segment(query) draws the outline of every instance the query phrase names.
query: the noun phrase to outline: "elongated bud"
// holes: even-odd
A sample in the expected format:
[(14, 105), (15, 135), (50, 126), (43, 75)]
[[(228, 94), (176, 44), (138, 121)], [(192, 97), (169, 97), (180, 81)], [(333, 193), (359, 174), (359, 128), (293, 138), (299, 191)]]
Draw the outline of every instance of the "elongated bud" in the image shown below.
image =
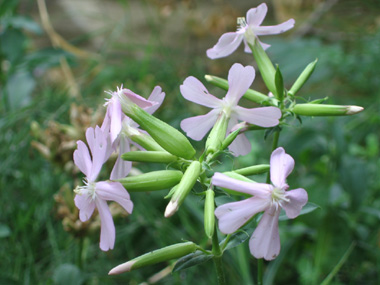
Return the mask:
[(230, 133), (223, 141), (220, 149), (223, 150), (227, 148), (236, 138), (239, 134), (239, 133), (242, 128), (240, 128)]
[(223, 142), (225, 138), (228, 124), (228, 119), (225, 113), (223, 112), (222, 112), (217, 120), (208, 137), (205, 145), (207, 152), (207, 154), (214, 153), (220, 150)]
[(259, 69), (264, 82), (267, 87), (273, 94), (277, 94), (277, 92), (275, 84), (275, 74), (276, 72), (274, 67), (271, 61), (259, 42), (257, 38), (255, 38), (255, 41), (253, 45), (248, 43)]
[(178, 157), (175, 156), (165, 151), (133, 151), (125, 153), (120, 157), (125, 160), (129, 161), (146, 162), (147, 162), (170, 163), (178, 160)]
[(270, 165), (266, 164), (262, 164), (260, 165), (256, 165), (244, 168), (239, 169), (232, 171), (240, 175), (247, 176), (259, 174), (265, 173), (269, 171), (270, 169)]
[(193, 161), (186, 170), (177, 188), (173, 194), (169, 203), (166, 208), (164, 216), (167, 218), (173, 215), (178, 209), (185, 199), (196, 182), (199, 175), (201, 171), (201, 163), (198, 161)]
[(139, 145), (148, 151), (165, 151), (151, 136), (146, 134), (142, 132), (139, 132), (139, 133), (127, 136), (131, 139), (131, 140)]
[(307, 66), (300, 75), (295, 82), (291, 88), (288, 92), (288, 94), (293, 95), (295, 95), (300, 89), (307, 81), (313, 72), (317, 63), (318, 59), (316, 59), (316, 60), (307, 65)]
[(359, 106), (350, 106), (338, 105), (316, 104), (297, 104), (293, 107), (292, 111), (296, 114), (298, 115), (311, 116), (338, 116), (351, 115), (356, 114), (362, 111), (363, 111), (364, 108)]
[(213, 236), (215, 227), (215, 214), (214, 216), (215, 206), (214, 197), (215, 195), (213, 190), (209, 188), (206, 192), (205, 206), (204, 211), (204, 226), (206, 235), (210, 238)]
[[(244, 95), (242, 96), (245, 98), (249, 100), (260, 104), (265, 101), (268, 101), (269, 97), (266, 95), (252, 89), (248, 89)], [(222, 78), (215, 76), (209, 75), (205, 75), (205, 79), (212, 84), (226, 91), (228, 91), (229, 88), (228, 81)]]
[(167, 151), (174, 155), (188, 159), (191, 159), (195, 154), (195, 150), (187, 138), (180, 132), (176, 129), (166, 123), (151, 115), (139, 107), (135, 104), (132, 104), (125, 108), (122, 103), (122, 108), (126, 115), (130, 117), (141, 126), (144, 130), (148, 132), (155, 141), (163, 148)]
[(278, 66), (278, 64), (276, 68), (275, 78), (276, 94), (278, 96), (276, 96), (279, 101), (282, 102), (284, 98), (284, 86), (282, 74)]
[(154, 191), (166, 189), (174, 186), (180, 182), (182, 178), (183, 174), (181, 171), (173, 170), (162, 170), (160, 171), (155, 171), (139, 175), (126, 177), (121, 179), (115, 180), (119, 182), (130, 192), (135, 192)]
[(173, 259), (179, 258), (189, 254), (195, 252), (198, 246), (192, 242), (186, 242), (184, 243), (180, 243), (169, 246), (147, 253), (129, 261), (125, 263), (119, 265), (110, 270), (109, 275), (114, 275), (119, 274), (143, 267), (155, 264)]

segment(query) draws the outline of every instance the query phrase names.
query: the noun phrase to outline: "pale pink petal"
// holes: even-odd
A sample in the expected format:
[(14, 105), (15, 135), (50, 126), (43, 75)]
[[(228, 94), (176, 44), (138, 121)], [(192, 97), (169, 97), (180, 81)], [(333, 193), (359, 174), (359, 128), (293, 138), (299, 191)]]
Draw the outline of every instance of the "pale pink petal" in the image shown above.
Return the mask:
[(219, 112), (221, 112), (216, 109), (214, 109), (205, 115), (197, 116), (185, 119), (181, 121), (181, 128), (186, 132), (187, 136), (193, 139), (194, 140), (198, 140), (198, 141), (202, 139), (212, 127), (215, 123), (218, 117)]
[[(247, 53), (252, 53), (252, 51), (247, 42), (245, 38), (244, 41), (244, 51)], [(256, 42), (257, 40), (265, 51), (267, 49), (272, 45), (266, 44), (261, 41), (256, 37)]]
[(248, 194), (253, 195), (258, 198), (269, 199), (272, 191), (272, 186), (268, 184), (262, 183), (257, 183), (241, 181), (230, 177), (224, 174), (216, 172), (212, 178), (212, 184), (216, 186), (225, 188), (239, 192)]
[(110, 178), (112, 180), (114, 180), (126, 177), (130, 171), (132, 166), (132, 162), (130, 161), (122, 160), (121, 155), (125, 153), (130, 151), (130, 147), (129, 143), (128, 138), (123, 135), (121, 135), (119, 142), (118, 158), (117, 159), (111, 173)]
[(112, 216), (109, 209), (106, 201), (100, 199), (96, 199), (96, 204), (99, 214), (101, 222), (100, 246), (100, 249), (104, 251), (108, 251), (109, 249), (113, 249), (115, 241), (115, 227), (114, 225)]
[(112, 144), (115, 141), (119, 134), (122, 128), (122, 121), (125, 116), (122, 111), (121, 105), (119, 100), (114, 99), (113, 97), (109, 102), (107, 109), (107, 113), (110, 115), (110, 135)]
[(156, 103), (151, 102), (139, 95), (128, 89), (123, 89), (119, 92), (121, 92), (130, 100), (141, 108), (145, 109), (153, 106)]
[(74, 202), (76, 206), (79, 210), (79, 217), (82, 222), (84, 222), (88, 220), (92, 215), (95, 208), (95, 203), (91, 197), (87, 195), (84, 194), (82, 195), (77, 194), (74, 199)]
[(88, 145), (91, 153), (91, 155), (93, 155), (96, 142), (95, 137), (95, 132), (94, 128), (90, 127), (86, 129), (86, 133), (85, 134), (87, 142)]
[(291, 190), (286, 192), (285, 197), (289, 199), (291, 201), (283, 203), (282, 202), (282, 206), (285, 211), (287, 216), (292, 219), (296, 217), (300, 214), (302, 207), (305, 206), (308, 200), (308, 196), (307, 192), (303, 189), (302, 188), (298, 188), (298, 189)]
[(110, 118), (111, 114), (110, 116), (108, 105), (107, 108), (105, 116), (103, 122), (101, 126), (102, 131), (106, 133), (110, 132), (110, 128), (111, 122)]
[(185, 79), (184, 83), (180, 87), (181, 94), (182, 94), (184, 98), (192, 102), (211, 108), (216, 108), (220, 106), (221, 104), (221, 100), (214, 96), (210, 94), (203, 84), (197, 79), (195, 77), (191, 76)]
[(128, 213), (132, 213), (133, 208), (133, 204), (131, 200), (130, 199), (130, 195), (122, 185), (121, 183), (108, 181), (107, 182), (103, 181), (101, 182), (97, 182), (96, 185), (96, 191), (97, 195), (100, 199), (110, 201), (114, 201), (121, 205)]
[(207, 55), (210, 59), (214, 59), (218, 58), (225, 57), (233, 53), (238, 47), (241, 43), (244, 36), (245, 35), (234, 32), (230, 32), (222, 35), (219, 39), (217, 43), (211, 48), (207, 50)]
[(250, 240), (249, 245), (250, 251), (253, 256), (258, 259), (263, 258), (266, 260), (272, 260), (276, 258), (279, 254), (280, 250), (280, 240), (278, 226), (278, 220), (281, 208), (275, 209), (274, 205), (272, 208), (266, 210), (263, 215)]
[(235, 139), (229, 146), (229, 150), (233, 153), (234, 156), (243, 156), (249, 154), (251, 150), (251, 144), (247, 137), (246, 138), (245, 134), (239, 134)]
[(162, 88), (159, 86), (155, 86), (151, 94), (148, 98), (148, 102), (149, 101), (155, 104), (150, 107), (145, 108), (144, 110), (150, 114), (153, 114), (161, 105), (162, 104), (165, 97), (165, 94), (166, 93), (162, 92)]
[(77, 150), (74, 151), (73, 157), (75, 165), (79, 168), (81, 172), (85, 174), (87, 178), (89, 176), (91, 172), (92, 164), (91, 158), (87, 147), (83, 141), (77, 141)]
[(235, 113), (238, 119), (242, 121), (245, 121), (249, 123), (263, 127), (271, 127), (275, 126), (279, 124), (279, 119), (281, 118), (282, 114), (280, 109), (276, 107), (262, 107), (249, 109), (237, 106), (235, 108)]
[(104, 163), (108, 159), (112, 152), (112, 149), (109, 134), (104, 133), (97, 125), (94, 132), (93, 128), (88, 128), (86, 135), (87, 140), (91, 150), (92, 158), (92, 167), (90, 175), (87, 177), (89, 181), (95, 181)]
[(295, 22), (294, 19), (290, 19), (290, 20), (280, 24), (272, 26), (263, 26), (255, 27), (254, 30), (255, 35), (259, 36), (264, 35), (273, 35), (282, 33), (287, 31), (294, 27)]
[(230, 106), (236, 106), (236, 105), (240, 99), (248, 89), (251, 85), (255, 77), (255, 69), (251, 66), (247, 66), (245, 67), (238, 63), (232, 65), (229, 71), (228, 78), (229, 89), (224, 99), (232, 105)]
[(217, 207), (215, 211), (215, 215), (219, 221), (218, 223), (220, 231), (225, 234), (229, 234), (233, 233), (241, 227), (247, 222), (256, 214), (264, 210), (268, 206), (268, 202), (266, 200), (254, 197), (247, 199), (242, 201), (229, 203)]
[(291, 173), (294, 167), (294, 160), (290, 155), (286, 154), (284, 148), (280, 147), (275, 150), (272, 153), (270, 161), (270, 174), (272, 183), (277, 187), (282, 188), (287, 188), (286, 180), (287, 176)]
[(264, 19), (267, 13), (267, 6), (265, 3), (261, 3), (257, 8), (252, 8), (249, 10), (248, 11), (246, 15), (247, 24), (250, 26), (260, 26)]

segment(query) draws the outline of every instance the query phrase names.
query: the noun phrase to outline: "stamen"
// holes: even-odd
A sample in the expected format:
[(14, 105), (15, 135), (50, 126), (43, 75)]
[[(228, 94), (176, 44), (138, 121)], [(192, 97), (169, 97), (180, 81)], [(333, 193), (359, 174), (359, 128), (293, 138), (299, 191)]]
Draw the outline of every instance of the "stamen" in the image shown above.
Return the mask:
[(245, 17), (239, 17), (237, 18), (237, 22), (238, 28), (237, 26), (237, 31), (239, 31), (243, 29), (246, 29), (244, 28), (248, 25), (247, 24)]

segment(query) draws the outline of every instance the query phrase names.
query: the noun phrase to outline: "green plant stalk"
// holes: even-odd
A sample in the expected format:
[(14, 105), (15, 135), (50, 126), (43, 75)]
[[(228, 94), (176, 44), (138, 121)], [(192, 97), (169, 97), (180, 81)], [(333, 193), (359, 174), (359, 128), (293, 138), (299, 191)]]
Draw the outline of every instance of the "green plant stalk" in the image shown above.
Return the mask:
[(212, 238), (212, 252), (214, 256), (213, 259), (217, 274), (217, 280), (219, 285), (225, 285), (227, 284), (223, 267), (222, 258), (222, 252), (220, 248), (217, 234), (216, 223), (215, 226), (214, 232)]

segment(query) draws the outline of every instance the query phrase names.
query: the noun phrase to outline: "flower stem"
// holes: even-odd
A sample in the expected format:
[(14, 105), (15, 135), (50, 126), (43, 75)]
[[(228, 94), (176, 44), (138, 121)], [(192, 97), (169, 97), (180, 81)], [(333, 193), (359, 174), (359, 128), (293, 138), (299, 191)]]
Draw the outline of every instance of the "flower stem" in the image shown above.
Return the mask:
[(263, 283), (263, 259), (258, 259), (258, 274), (257, 283), (258, 285), (262, 285)]
[(217, 280), (219, 285), (223, 285), (227, 284), (226, 281), (223, 267), (222, 258), (222, 252), (220, 248), (217, 233), (216, 224), (215, 227), (214, 233), (212, 237), (212, 252), (214, 256), (213, 259), (217, 273)]

